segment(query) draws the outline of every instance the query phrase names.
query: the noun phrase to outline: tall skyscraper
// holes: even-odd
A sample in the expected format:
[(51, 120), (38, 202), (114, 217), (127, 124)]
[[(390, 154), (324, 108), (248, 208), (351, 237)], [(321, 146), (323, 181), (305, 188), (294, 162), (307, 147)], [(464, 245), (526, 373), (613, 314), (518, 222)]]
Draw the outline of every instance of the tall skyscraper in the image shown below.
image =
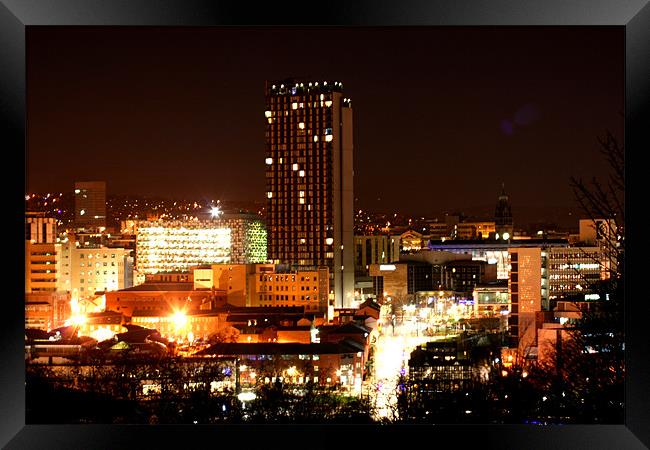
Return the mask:
[(87, 182), (75, 182), (75, 226), (78, 228), (93, 228), (106, 227), (106, 183), (103, 181), (91, 181)]
[(353, 128), (351, 99), (344, 97), (342, 83), (335, 81), (290, 80), (266, 82), (266, 157), (268, 256), (275, 264), (290, 264), (294, 269), (312, 270), (327, 266), (330, 271), (330, 299), (336, 307), (350, 307), (354, 298), (353, 214)]

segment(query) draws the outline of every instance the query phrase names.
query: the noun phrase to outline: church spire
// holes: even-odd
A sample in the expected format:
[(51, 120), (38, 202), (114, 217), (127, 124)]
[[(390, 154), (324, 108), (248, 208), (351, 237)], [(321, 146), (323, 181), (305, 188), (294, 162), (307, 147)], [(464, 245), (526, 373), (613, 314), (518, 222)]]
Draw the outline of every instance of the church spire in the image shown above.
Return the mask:
[(511, 208), (508, 196), (505, 191), (505, 183), (502, 181), (502, 189), (497, 202), (495, 210), (495, 232), (501, 236), (505, 233), (512, 235), (513, 231), (513, 225)]

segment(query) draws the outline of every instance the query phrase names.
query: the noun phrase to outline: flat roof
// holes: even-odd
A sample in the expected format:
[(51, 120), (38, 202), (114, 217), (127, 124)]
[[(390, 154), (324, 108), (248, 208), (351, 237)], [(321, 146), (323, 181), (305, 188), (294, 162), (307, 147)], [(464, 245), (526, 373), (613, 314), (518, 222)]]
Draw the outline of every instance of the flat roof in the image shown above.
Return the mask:
[(308, 344), (294, 343), (222, 343), (213, 345), (204, 350), (197, 353), (194, 355), (290, 355), (313, 354), (332, 354), (355, 353), (361, 350), (351, 345), (346, 341), (342, 341), (338, 343), (312, 343)]
[(569, 246), (568, 239), (526, 239), (524, 240), (498, 241), (480, 240), (430, 240), (427, 246), (430, 249), (467, 248), (496, 248), (503, 249), (520, 247)]
[(194, 282), (161, 282), (151, 283), (145, 282), (145, 283), (127, 288), (122, 289), (116, 292), (146, 291), (194, 291)]

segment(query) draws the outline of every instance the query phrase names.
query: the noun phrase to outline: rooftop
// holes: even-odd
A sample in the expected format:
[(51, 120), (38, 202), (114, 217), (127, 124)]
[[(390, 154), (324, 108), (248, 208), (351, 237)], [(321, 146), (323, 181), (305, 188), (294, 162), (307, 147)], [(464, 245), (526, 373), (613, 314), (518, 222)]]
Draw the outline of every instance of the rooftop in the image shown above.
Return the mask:
[(151, 283), (145, 282), (145, 283), (135, 286), (119, 290), (118, 292), (145, 291), (194, 291), (194, 282), (173, 282)]
[(313, 354), (337, 354), (352, 353), (361, 351), (358, 347), (345, 340), (338, 343), (313, 343), (309, 344), (291, 343), (221, 343), (213, 345), (202, 351), (195, 354), (205, 356), (210, 355), (290, 355)]

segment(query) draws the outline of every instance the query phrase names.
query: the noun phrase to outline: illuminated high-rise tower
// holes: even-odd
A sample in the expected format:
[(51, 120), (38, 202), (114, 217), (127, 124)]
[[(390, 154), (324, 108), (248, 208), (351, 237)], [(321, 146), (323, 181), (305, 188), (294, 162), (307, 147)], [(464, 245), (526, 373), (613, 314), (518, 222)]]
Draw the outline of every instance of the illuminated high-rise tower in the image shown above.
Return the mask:
[(284, 80), (266, 83), (266, 159), (268, 256), (275, 264), (288, 264), (298, 269), (312, 270), (325, 266), (330, 270), (330, 299), (336, 307), (350, 307), (354, 298), (353, 222), (353, 129), (351, 99), (344, 97), (342, 84), (337, 81)]

